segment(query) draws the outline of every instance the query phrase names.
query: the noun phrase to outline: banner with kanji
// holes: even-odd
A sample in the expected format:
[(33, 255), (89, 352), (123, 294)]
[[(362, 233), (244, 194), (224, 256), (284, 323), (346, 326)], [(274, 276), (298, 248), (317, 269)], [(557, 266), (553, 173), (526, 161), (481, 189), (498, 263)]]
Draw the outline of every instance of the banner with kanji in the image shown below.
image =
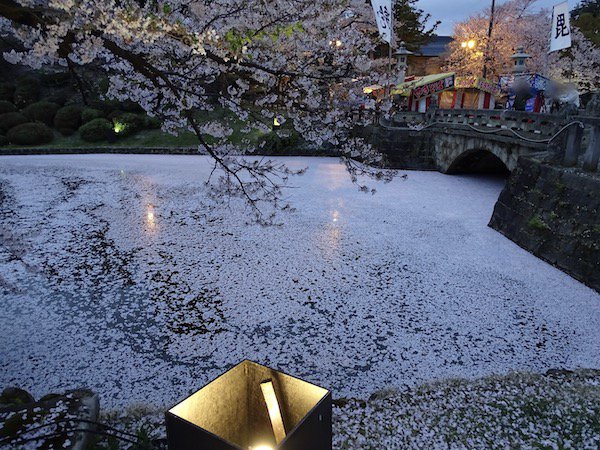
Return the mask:
[(383, 40), (389, 44), (393, 43), (392, 42), (392, 16), (393, 12), (392, 7), (392, 0), (371, 0), (372, 5), (374, 10), (379, 31), (380, 35)]
[(567, 1), (558, 5), (554, 6), (553, 13), (550, 47), (550, 53), (571, 47), (571, 37), (570, 20), (569, 5)]

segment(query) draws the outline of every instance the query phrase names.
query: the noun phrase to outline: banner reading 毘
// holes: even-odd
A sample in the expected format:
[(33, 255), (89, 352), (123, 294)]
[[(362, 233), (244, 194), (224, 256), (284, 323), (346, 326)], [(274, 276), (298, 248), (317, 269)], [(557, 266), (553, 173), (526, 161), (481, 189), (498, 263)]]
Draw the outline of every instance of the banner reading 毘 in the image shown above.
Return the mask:
[(550, 52), (554, 52), (571, 47), (570, 15), (568, 2), (564, 2), (555, 6), (554, 5), (553, 14), (552, 27), (550, 45)]

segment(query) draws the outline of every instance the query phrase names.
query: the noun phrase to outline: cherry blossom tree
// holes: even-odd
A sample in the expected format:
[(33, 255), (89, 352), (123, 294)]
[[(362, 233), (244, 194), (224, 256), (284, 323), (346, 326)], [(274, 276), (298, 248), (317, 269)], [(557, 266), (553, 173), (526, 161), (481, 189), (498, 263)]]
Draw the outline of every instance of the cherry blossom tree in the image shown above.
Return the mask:
[(381, 82), (386, 75), (374, 68), (367, 55), (375, 46), (373, 13), (369, 4), (359, 0), (283, 0), (0, 0), (0, 25), (20, 40), (24, 49), (3, 55), (9, 62), (38, 68), (49, 65), (83, 65), (96, 62), (108, 73), (110, 81), (108, 96), (121, 100), (134, 100), (150, 115), (161, 117), (164, 130), (175, 133), (187, 128), (195, 133), (201, 150), (212, 157), (214, 166), (211, 185), (216, 196), (226, 194), (243, 198), (251, 207), (258, 221), (269, 223), (276, 211), (287, 209), (283, 192), (290, 175), (298, 173), (277, 162), (240, 157), (226, 139), (233, 131), (223, 122), (199, 123), (196, 112), (213, 110), (216, 104), (231, 111), (246, 124), (245, 133), (256, 129), (270, 133), (274, 118), (281, 124), (287, 121), (306, 139), (318, 146), (327, 144), (339, 150), (354, 181), (362, 174), (389, 181), (390, 174), (381, 169), (381, 157), (360, 139), (351, 136), (356, 123), (349, 112), (351, 107), (364, 100), (361, 88), (367, 83)]
[[(512, 68), (511, 56), (517, 48), (522, 46), (532, 57), (528, 62), (529, 71), (545, 73), (547, 62), (547, 55), (551, 23), (551, 17), (549, 11), (545, 10), (534, 12), (533, 7), (537, 0), (511, 0), (498, 6), (495, 13), (493, 34), (488, 43), (488, 34), (490, 9), (485, 10), (456, 25), (454, 31), (455, 40), (450, 46), (450, 50), (445, 62), (444, 69), (450, 71), (454, 71), (461, 75), (482, 75), (484, 62), (487, 66), (488, 78), (493, 79), (501, 74), (510, 72)], [(472, 48), (464, 48), (461, 43), (473, 41), (476, 45)]]
[(564, 50), (558, 53), (554, 53), (550, 56), (548, 65), (549, 69), (548, 73), (553, 78), (563, 82), (575, 84), (581, 93), (592, 92), (600, 90), (600, 48), (596, 47), (592, 41), (586, 38), (578, 28), (571, 27), (572, 46), (570, 49)]

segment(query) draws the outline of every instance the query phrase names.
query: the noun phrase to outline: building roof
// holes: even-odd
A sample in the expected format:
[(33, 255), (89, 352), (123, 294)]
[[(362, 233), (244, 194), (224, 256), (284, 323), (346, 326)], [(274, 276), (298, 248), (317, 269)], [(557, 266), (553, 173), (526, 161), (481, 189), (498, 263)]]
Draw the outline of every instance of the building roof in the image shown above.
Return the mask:
[(417, 51), (414, 53), (418, 56), (433, 57), (438, 57), (442, 55), (447, 52), (449, 44), (455, 39), (450, 36), (434, 36), (428, 43), (424, 45)]

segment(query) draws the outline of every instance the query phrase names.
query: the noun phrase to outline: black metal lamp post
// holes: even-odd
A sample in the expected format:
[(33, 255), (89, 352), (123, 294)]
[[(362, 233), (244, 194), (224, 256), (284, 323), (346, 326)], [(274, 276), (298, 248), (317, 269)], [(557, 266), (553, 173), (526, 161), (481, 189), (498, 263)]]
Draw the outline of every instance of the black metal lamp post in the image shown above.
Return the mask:
[(325, 389), (250, 361), (245, 360), (166, 412), (167, 437), (170, 450), (332, 450), (332, 412), (331, 393)]

